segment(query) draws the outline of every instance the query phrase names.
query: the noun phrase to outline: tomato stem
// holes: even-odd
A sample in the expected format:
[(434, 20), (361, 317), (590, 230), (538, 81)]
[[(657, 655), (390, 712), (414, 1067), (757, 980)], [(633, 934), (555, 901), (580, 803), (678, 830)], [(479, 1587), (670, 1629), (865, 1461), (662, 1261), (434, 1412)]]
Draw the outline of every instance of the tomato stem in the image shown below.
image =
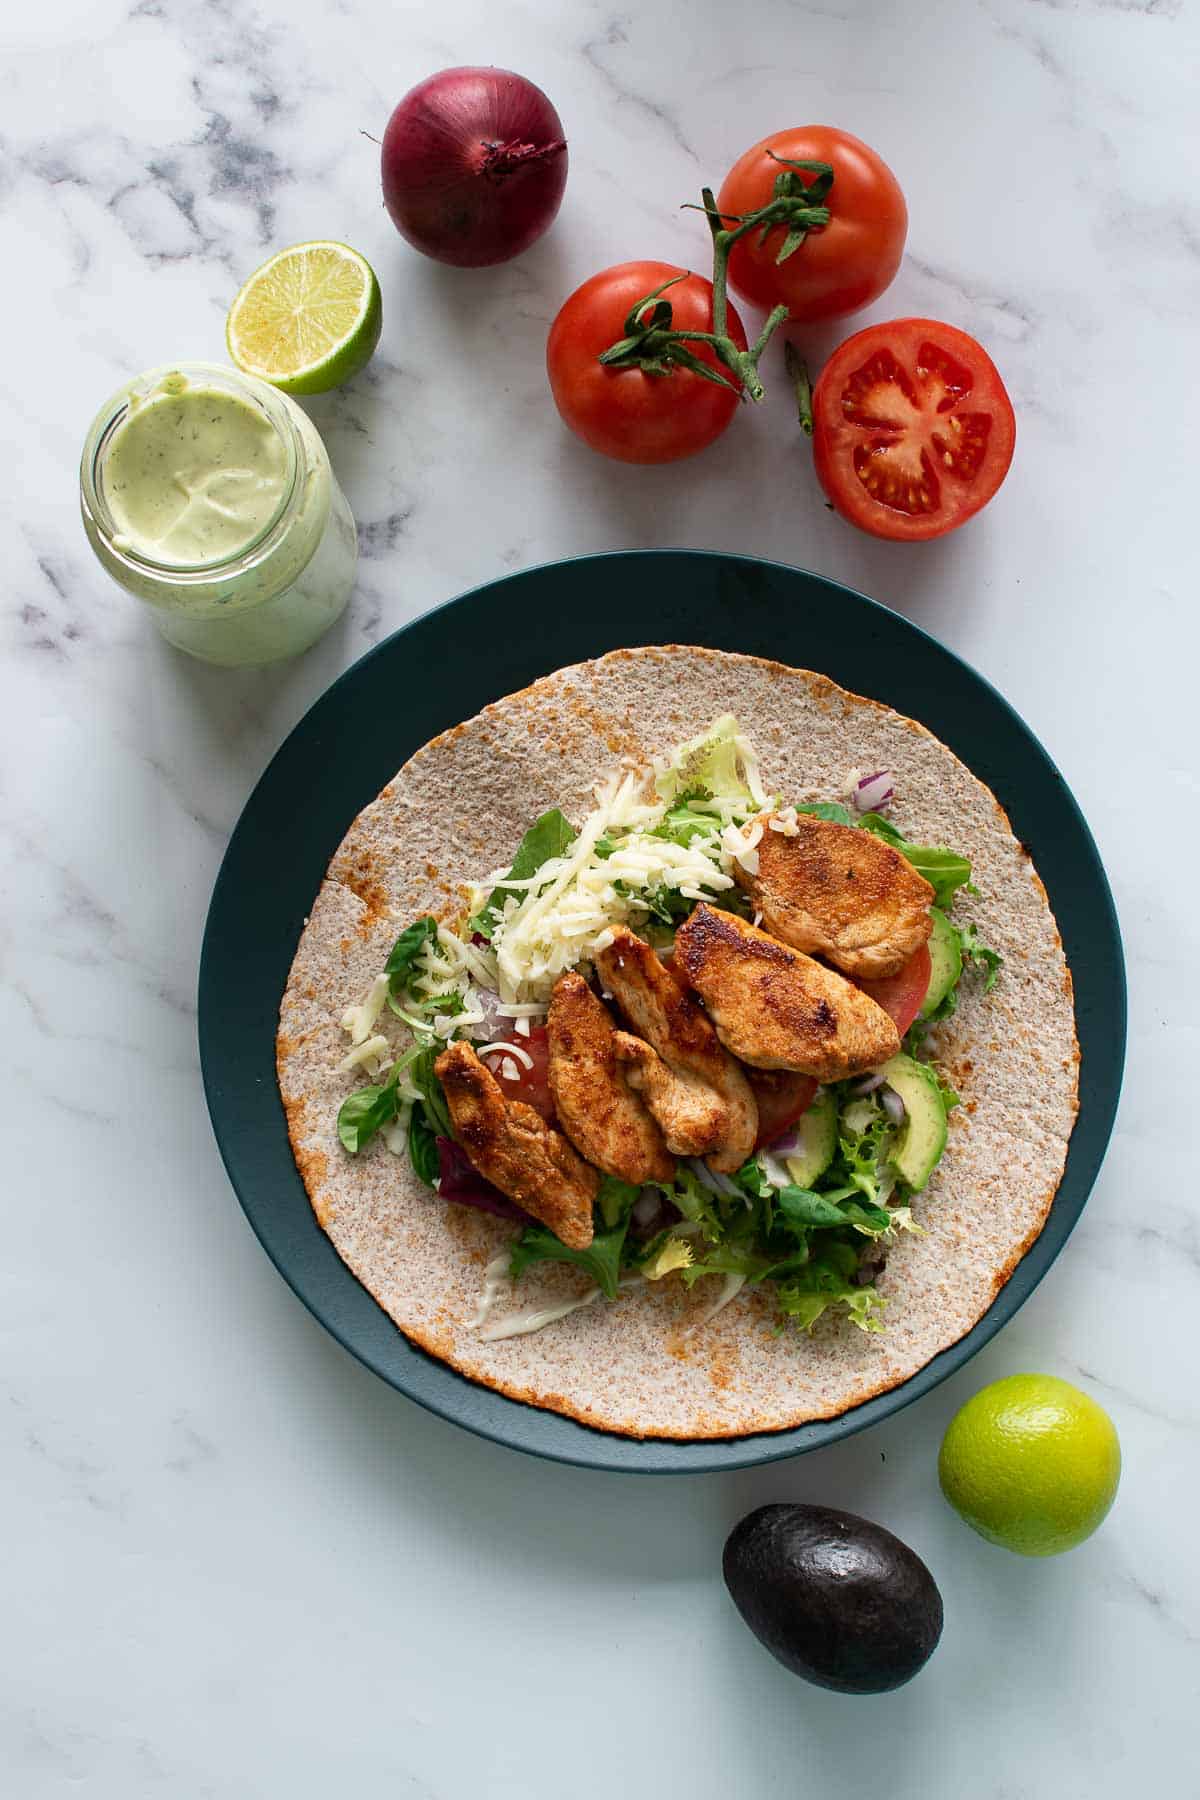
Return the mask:
[(785, 363), (788, 375), (792, 381), (797, 401), (799, 421), (802, 431), (811, 438), (814, 430), (811, 381), (805, 361), (793, 344), (789, 341), (785, 346)]
[[(712, 331), (704, 332), (674, 328), (672, 304), (660, 297), (686, 274), (676, 275), (637, 302), (624, 320), (624, 335), (598, 358), (605, 366), (641, 368), (646, 374), (667, 375), (677, 366), (730, 389), (757, 404), (765, 394), (758, 364), (774, 333), (789, 315), (787, 306), (774, 307), (754, 344), (743, 351), (728, 330), (728, 264), (733, 246), (748, 232), (761, 229), (763, 242), (772, 230), (786, 226), (786, 236), (775, 261), (782, 263), (800, 248), (809, 230), (828, 224), (831, 215), (825, 201), (835, 176), (831, 164), (812, 161), (788, 162), (774, 156), (780, 167), (769, 203), (729, 225), (719, 211), (711, 188), (702, 189), (702, 210), (709, 226), (713, 246)], [(688, 343), (705, 343), (733, 377), (731, 381), (687, 348)], [(803, 171), (816, 177), (808, 184), (800, 178)]]

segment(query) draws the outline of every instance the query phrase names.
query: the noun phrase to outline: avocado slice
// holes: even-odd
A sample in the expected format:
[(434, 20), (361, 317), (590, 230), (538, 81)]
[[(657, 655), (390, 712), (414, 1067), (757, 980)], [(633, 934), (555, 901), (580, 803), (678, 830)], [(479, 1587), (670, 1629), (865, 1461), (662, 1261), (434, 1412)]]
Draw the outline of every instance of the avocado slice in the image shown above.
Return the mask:
[(907, 1120), (900, 1130), (889, 1160), (897, 1175), (915, 1192), (925, 1186), (944, 1150), (947, 1138), (947, 1119), (945, 1106), (935, 1073), (927, 1065), (901, 1053), (882, 1066), (880, 1071), (885, 1081), (900, 1097), (906, 1108)]
[(816, 1685), (848, 1694), (878, 1693), (902, 1686), (922, 1668), (937, 1646), (943, 1626), (943, 1603), (935, 1581), (923, 1561), (905, 1544), (876, 1523), (838, 1509), (815, 1505), (778, 1503), (762, 1506), (739, 1521), (724, 1547), (723, 1572), (728, 1590), (746, 1625), (785, 1667)]
[(837, 1105), (831, 1088), (822, 1087), (794, 1127), (799, 1147), (784, 1159), (792, 1181), (796, 1186), (810, 1189), (833, 1160), (837, 1143)]
[(936, 907), (930, 907), (933, 929), (928, 944), (932, 968), (931, 976), (925, 999), (920, 1010), (920, 1018), (929, 1018), (959, 981), (962, 973), (962, 957), (957, 933), (944, 913)]

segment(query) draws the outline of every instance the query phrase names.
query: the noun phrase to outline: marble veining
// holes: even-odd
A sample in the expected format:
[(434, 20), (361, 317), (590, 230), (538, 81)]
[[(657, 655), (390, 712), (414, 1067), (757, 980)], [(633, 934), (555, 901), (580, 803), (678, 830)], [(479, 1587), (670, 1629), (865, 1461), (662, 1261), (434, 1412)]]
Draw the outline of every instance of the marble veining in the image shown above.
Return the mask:
[[(7, 1548), (0, 1630), (0, 1790), (21, 1800), (377, 1796), (462, 1800), (641, 1794), (877, 1795), (899, 1800), (1117, 1800), (1135, 1786), (1189, 1793), (1200, 1605), (1189, 1501), (1199, 1477), (1193, 1344), (1200, 1256), (1191, 1127), (1197, 1036), (1194, 455), (1188, 394), (1200, 284), (1195, 86), (1200, 10), (1182, 0), (763, 0), (751, 9), (477, 1), (433, 11), (410, 0), (52, 0), (0, 20), (0, 196), (5, 236), (6, 568), (0, 603), (0, 1091), (5, 1097), (4, 1257), (0, 1257), (0, 1504)], [(1034, 726), (1081, 800), (1112, 875), (1130, 962), (1130, 1065), (1114, 1145), (1078, 1232), (1031, 1302), (973, 1364), (903, 1415), (814, 1459), (718, 1479), (649, 1484), (524, 1462), (419, 1412), (351, 1361), (296, 1304), (245, 1227), (210, 1139), (196, 1049), (195, 980), (207, 901), (229, 830), (277, 744), (336, 675), (398, 625), (501, 572), (580, 552), (675, 544), (754, 552), (827, 572), (897, 608), (983, 669)], [(706, 266), (706, 227), (685, 207), (765, 130), (811, 118), (846, 125), (888, 156), (910, 199), (910, 251), (894, 288), (863, 319), (931, 313), (978, 335), (994, 354), (1019, 411), (1018, 456), (996, 504), (961, 535), (914, 551), (859, 538), (821, 506), (775, 357), (765, 406), (741, 411), (723, 448), (673, 470), (640, 471), (599, 461), (562, 431), (544, 385), (544, 335), (565, 294), (599, 267), (636, 256)], [(76, 464), (85, 427), (103, 398), (140, 369), (181, 357), (224, 358), (224, 313), (243, 277), (278, 246), (327, 234), (362, 248), (385, 289), (384, 339), (359, 381), (309, 404), (359, 525), (359, 581), (345, 619), (300, 663), (230, 675), (178, 658), (91, 560), (76, 515)], [(918, 1684), (868, 1706), (797, 1686), (745, 1636), (718, 1580), (724, 1533), (751, 1506), (779, 1498), (823, 1498), (881, 1519), (926, 1556), (947, 1598), (944, 1647)], [(565, 119), (572, 169), (559, 223), (517, 263), (483, 273), (438, 268), (406, 249), (379, 204), (377, 143), (395, 99), (426, 72), (460, 61), (498, 61), (540, 81)], [(1095, 1392), (1119, 1423), (1127, 1465), (1120, 1500), (1102, 1535), (1064, 1560), (1023, 1564), (973, 1539), (940, 1502), (933, 1464), (946, 1420), (982, 1381), (1023, 1367), (1059, 1371)], [(816, 363), (845, 333), (796, 333)]]

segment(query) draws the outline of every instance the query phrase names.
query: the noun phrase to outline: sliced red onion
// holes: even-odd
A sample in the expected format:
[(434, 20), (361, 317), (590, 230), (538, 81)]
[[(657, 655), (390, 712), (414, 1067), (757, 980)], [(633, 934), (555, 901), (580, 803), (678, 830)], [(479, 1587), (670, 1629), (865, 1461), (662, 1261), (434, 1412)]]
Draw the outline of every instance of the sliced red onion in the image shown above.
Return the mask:
[(436, 1140), (439, 1157), (439, 1178), (438, 1191), (441, 1198), (526, 1224), (531, 1223), (531, 1217), (480, 1175), (471, 1164), (461, 1146), (440, 1135)]
[(856, 809), (861, 812), (877, 811), (887, 806), (894, 796), (895, 786), (894, 776), (888, 771), (879, 771), (858, 780), (853, 793), (853, 802)]
[(761, 1165), (771, 1186), (780, 1190), (791, 1185), (791, 1176), (785, 1166), (768, 1150), (764, 1150), (759, 1153)]
[(888, 1085), (884, 1084), (879, 1091), (879, 1097), (886, 1115), (893, 1124), (898, 1126), (904, 1124), (908, 1116), (905, 1105), (900, 1095)]
[(852, 1096), (858, 1098), (865, 1097), (879, 1089), (884, 1083), (885, 1078), (881, 1072), (876, 1071), (868, 1074), (853, 1083), (849, 1090)]
[(714, 1171), (699, 1157), (685, 1159), (686, 1165), (709, 1191), (726, 1198), (742, 1198), (741, 1191), (729, 1177)]
[(799, 1127), (791, 1126), (764, 1148), (767, 1152), (776, 1157), (785, 1157), (796, 1154), (801, 1146), (801, 1135)]

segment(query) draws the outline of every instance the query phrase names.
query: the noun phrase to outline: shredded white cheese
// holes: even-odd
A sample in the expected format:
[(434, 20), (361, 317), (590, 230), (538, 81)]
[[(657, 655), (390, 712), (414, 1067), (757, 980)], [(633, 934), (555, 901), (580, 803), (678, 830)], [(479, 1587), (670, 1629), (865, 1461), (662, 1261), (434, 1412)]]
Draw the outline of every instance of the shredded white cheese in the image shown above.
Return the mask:
[(341, 1028), (349, 1034), (353, 1045), (361, 1045), (369, 1039), (382, 1012), (389, 989), (389, 977), (382, 973), (376, 977), (367, 993), (359, 1004), (348, 1008), (342, 1015)]
[(341, 1071), (348, 1071), (361, 1067), (367, 1068), (373, 1073), (377, 1073), (380, 1060), (390, 1058), (390, 1042), (384, 1035), (374, 1035), (355, 1045), (340, 1062), (338, 1066)]
[(727, 827), (722, 838), (722, 848), (728, 857), (739, 864), (748, 875), (755, 876), (759, 870), (759, 853), (757, 847), (763, 837), (763, 823), (756, 819), (744, 828), (732, 823)]
[(534, 1065), (532, 1056), (527, 1050), (516, 1044), (503, 1040), (476, 1046), (476, 1054), (482, 1057), (493, 1053), (506, 1052), (512, 1057), (518, 1058), (525, 1068), (532, 1069)]

